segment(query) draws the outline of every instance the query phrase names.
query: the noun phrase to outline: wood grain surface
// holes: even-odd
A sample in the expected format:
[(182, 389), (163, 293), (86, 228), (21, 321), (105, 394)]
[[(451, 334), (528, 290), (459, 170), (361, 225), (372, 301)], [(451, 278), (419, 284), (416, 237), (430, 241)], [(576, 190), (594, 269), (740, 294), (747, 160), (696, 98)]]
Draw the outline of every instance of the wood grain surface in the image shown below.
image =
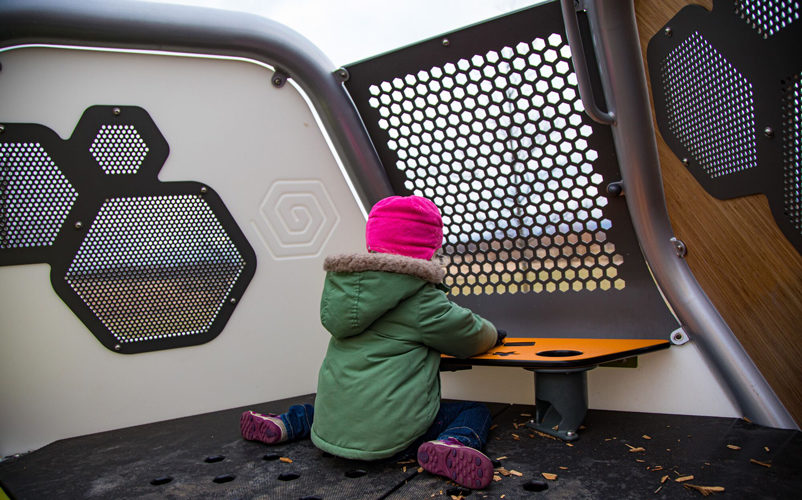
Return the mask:
[[(723, 201), (713, 198), (701, 187), (656, 132), (668, 212), (676, 236), (685, 242), (689, 250), (687, 261), (697, 280), (798, 424), (802, 424), (802, 257), (779, 230), (770, 212), (765, 195), (756, 195)], [(648, 72), (646, 49), (649, 41), (681, 8), (690, 3), (686, 0), (635, 0), (636, 16), (644, 62)], [(710, 10), (713, 1), (696, 2)]]

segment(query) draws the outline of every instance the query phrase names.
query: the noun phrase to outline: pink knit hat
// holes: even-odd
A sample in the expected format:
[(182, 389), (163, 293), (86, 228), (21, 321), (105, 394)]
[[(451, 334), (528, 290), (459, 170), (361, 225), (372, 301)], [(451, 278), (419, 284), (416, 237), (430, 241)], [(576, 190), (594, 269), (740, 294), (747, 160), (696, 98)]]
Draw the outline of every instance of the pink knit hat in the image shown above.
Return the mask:
[(442, 245), (443, 235), (443, 225), (441, 215), (436, 205), (428, 199), (417, 196), (392, 196), (379, 201), (370, 211), (366, 227), (366, 242), (368, 251), (401, 255), (421, 259), (429, 260)]

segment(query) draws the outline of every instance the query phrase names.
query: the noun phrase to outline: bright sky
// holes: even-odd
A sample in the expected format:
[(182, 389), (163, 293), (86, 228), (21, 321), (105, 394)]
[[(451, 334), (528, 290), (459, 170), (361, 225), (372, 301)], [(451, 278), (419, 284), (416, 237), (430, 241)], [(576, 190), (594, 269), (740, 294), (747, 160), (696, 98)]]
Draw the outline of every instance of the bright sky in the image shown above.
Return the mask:
[(544, 0), (399, 0), (390, 2), (386, 0), (143, 0), (235, 10), (258, 14), (286, 25), (308, 38), (324, 52), (337, 67), (389, 51), (439, 34), (479, 22), (505, 13), (539, 3)]

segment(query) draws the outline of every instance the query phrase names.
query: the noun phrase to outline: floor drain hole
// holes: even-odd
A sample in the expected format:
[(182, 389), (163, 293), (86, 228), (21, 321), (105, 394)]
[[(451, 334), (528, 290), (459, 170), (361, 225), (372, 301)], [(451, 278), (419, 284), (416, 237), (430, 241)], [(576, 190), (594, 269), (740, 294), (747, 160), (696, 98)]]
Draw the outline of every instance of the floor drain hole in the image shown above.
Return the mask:
[(353, 469), (355, 470), (350, 470), (345, 473), (345, 476), (349, 478), (358, 478), (363, 476), (367, 474), (368, 473), (364, 470), (360, 469)]
[(168, 476), (163, 476), (154, 479), (149, 483), (152, 485), (157, 486), (166, 484), (172, 481), (173, 479), (172, 477)]
[(454, 497), (464, 497), (469, 496), (472, 492), (472, 490), (464, 488), (458, 487), (453, 487), (446, 491), (447, 496)]
[(523, 489), (527, 491), (538, 492), (548, 489), (548, 485), (546, 482), (539, 480), (531, 480), (523, 485)]
[(270, 461), (276, 460), (280, 459), (280, 456), (282, 455), (276, 454), (266, 454), (263, 456), (263, 460)]
[(209, 456), (204, 459), (204, 462), (209, 463), (215, 463), (223, 461), (225, 457), (221, 455), (216, 455), (214, 456)]
[(300, 474), (294, 473), (283, 473), (278, 476), (278, 480), (283, 481), (290, 481), (298, 479), (300, 476)]
[(213, 480), (214, 483), (216, 483), (220, 484), (230, 482), (234, 480), (236, 476), (231, 474), (225, 474), (215, 477)]

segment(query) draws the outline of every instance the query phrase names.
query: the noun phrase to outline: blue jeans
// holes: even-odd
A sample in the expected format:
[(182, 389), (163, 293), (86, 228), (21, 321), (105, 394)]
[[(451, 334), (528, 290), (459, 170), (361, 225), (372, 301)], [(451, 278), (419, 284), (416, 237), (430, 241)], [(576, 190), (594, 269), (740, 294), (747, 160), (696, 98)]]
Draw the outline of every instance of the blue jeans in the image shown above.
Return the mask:
[[(413, 451), (424, 442), (432, 440), (444, 440), (450, 438), (454, 438), (464, 445), (479, 450), (483, 449), (486, 443), (491, 421), (490, 411), (484, 404), (473, 402), (441, 402), (440, 408), (433, 423), (425, 434), (416, 440), (410, 447)], [(312, 405), (292, 405), (288, 411), (280, 416), (286, 427), (289, 440), (299, 439), (309, 437), (314, 415), (314, 409)]]

